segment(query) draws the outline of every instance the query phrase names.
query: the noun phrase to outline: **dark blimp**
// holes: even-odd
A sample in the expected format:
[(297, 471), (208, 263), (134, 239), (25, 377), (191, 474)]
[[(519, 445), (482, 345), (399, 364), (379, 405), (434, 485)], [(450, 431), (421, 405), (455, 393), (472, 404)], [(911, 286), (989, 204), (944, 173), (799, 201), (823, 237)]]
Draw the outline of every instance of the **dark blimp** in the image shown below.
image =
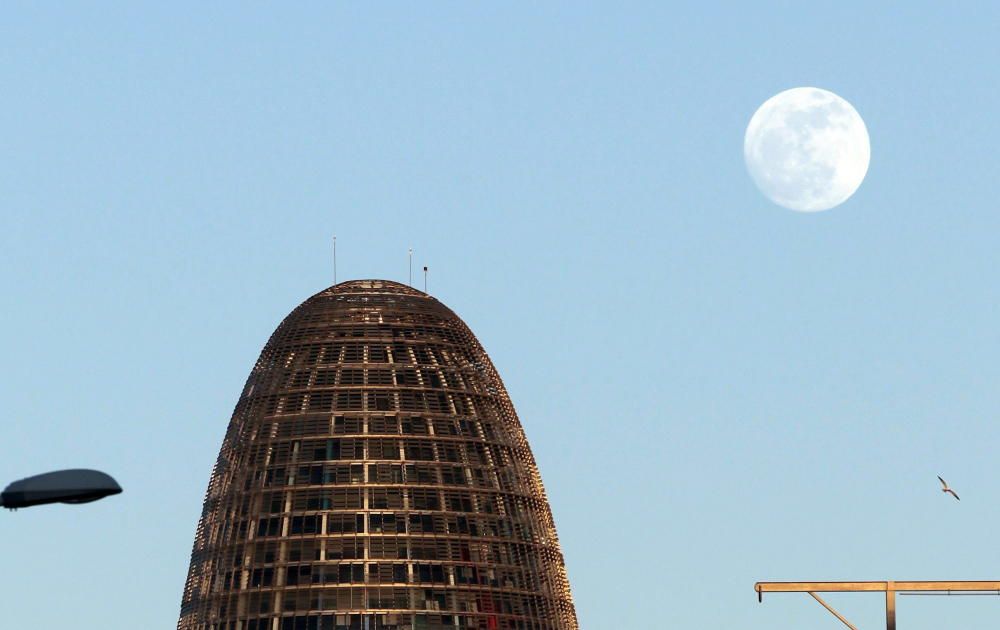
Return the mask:
[(112, 495), (122, 493), (122, 488), (111, 476), (101, 471), (86, 469), (69, 469), (41, 474), (16, 481), (8, 485), (0, 496), (3, 507), (13, 509), (51, 503), (67, 503), (74, 504), (91, 502)]

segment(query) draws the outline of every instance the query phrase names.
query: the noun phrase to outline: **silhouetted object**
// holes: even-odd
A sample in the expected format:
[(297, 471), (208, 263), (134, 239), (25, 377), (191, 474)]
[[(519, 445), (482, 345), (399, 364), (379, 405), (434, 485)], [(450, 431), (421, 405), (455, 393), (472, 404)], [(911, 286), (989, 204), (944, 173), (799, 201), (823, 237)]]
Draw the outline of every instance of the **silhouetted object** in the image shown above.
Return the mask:
[(945, 480), (939, 476), (937, 476), (943, 487), (942, 492), (951, 494), (955, 499), (960, 501), (959, 497), (955, 491), (950, 488)]
[[(376, 280), (342, 282), (311, 297), (287, 316), (266, 344), (240, 395), (211, 477), (195, 539), (178, 627), (182, 630), (347, 630), (578, 630), (578, 624), (553, 519), (534, 458), (505, 387), (482, 346), (457, 315), (433, 297), (400, 283)], [(539, 348), (524, 347), (523, 360), (532, 361)], [(561, 430), (574, 431), (570, 418), (564, 419)]]
[(112, 495), (121, 493), (122, 489), (112, 477), (100, 471), (85, 469), (71, 469), (46, 473), (19, 480), (9, 484), (2, 494), (2, 507), (13, 509), (51, 503), (64, 503), (75, 504), (91, 502)]

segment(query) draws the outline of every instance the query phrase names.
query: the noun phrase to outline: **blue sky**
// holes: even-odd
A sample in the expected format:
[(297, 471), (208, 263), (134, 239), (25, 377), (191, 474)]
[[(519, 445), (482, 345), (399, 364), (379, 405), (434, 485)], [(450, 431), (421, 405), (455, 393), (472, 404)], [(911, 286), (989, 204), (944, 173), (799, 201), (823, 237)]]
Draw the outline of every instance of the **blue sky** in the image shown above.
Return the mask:
[[(758, 606), (751, 585), (761, 579), (994, 579), (1000, 576), (997, 547), (1000, 348), (996, 181), (1000, 181), (997, 9), (919, 2), (879, 10), (866, 3), (762, 3), (747, 15), (742, 4), (416, 4), (271, 6), (264, 4), (5, 6), (0, 39), (0, 286), (3, 290), (0, 481), (59, 467), (97, 466), (117, 476), (126, 494), (85, 507), (57, 506), (0, 514), (4, 559), (0, 582), (6, 627), (173, 628), (202, 497), (235, 400), (257, 354), (283, 315), (332, 281), (330, 236), (337, 234), (340, 278), (406, 278), (406, 248), (431, 269), (429, 290), (463, 317), (481, 339), (505, 379), (539, 462), (557, 520), (582, 628), (837, 628), (839, 623), (805, 596), (773, 596)], [(852, 102), (872, 136), (871, 168), (857, 195), (833, 211), (807, 216), (776, 207), (758, 193), (742, 164), (743, 130), (756, 108), (775, 92), (801, 85), (822, 86)], [(899, 603), (901, 628), (994, 628), (1000, 612), (993, 598), (906, 598)], [(858, 626), (878, 627), (882, 604), (877, 595), (830, 598)], [(937, 491), (939, 473), (964, 497), (958, 504)]]

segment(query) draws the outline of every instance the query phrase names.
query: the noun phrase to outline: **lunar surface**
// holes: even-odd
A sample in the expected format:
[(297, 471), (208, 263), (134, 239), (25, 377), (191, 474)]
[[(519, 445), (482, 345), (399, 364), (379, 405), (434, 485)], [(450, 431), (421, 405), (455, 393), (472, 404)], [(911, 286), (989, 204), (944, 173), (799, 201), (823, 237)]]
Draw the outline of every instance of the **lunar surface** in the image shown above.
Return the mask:
[(744, 155), (750, 175), (763, 194), (780, 206), (802, 212), (815, 212), (830, 209), (842, 203), (852, 196), (865, 178), (870, 160), (870, 147), (867, 129), (861, 117), (851, 104), (832, 92), (812, 87), (801, 87), (784, 91), (767, 100), (754, 114), (745, 132)]

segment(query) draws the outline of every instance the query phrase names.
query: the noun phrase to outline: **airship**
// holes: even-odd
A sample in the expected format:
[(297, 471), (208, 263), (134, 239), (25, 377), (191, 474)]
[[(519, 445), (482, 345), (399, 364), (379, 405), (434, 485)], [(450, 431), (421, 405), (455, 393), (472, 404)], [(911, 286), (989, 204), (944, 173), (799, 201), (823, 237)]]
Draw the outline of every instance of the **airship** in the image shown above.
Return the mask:
[(51, 503), (61, 503), (76, 504), (92, 502), (108, 496), (122, 493), (122, 488), (111, 476), (101, 471), (86, 469), (71, 469), (50, 472), (25, 478), (9, 484), (0, 495), (2, 507), (13, 509)]

